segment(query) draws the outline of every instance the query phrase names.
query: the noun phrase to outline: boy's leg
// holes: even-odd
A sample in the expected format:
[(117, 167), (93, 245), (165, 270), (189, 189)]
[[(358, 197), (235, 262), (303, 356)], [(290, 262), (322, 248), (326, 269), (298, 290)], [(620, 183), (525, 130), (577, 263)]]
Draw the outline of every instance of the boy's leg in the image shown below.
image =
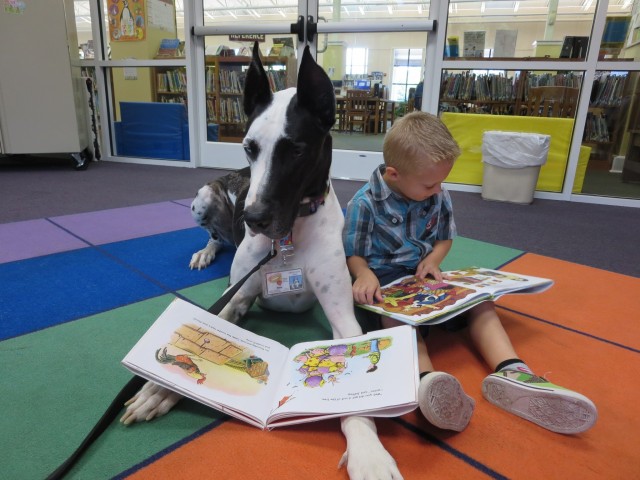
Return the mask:
[(594, 404), (585, 396), (551, 383), (545, 379), (534, 375), (527, 365), (519, 359), (499, 318), (492, 302), (485, 302), (469, 311), (469, 330), (472, 341), (486, 362), (495, 372), (484, 379), (482, 386), (483, 396), (491, 403), (509, 412), (531, 421), (542, 427), (555, 432), (571, 434), (585, 431), (592, 427), (597, 418), (597, 410)]
[[(457, 431), (461, 431), (465, 429), (469, 422), (475, 406), (475, 401), (464, 392), (461, 385), (452, 375), (442, 372), (435, 372), (427, 350), (426, 342), (420, 333), (418, 328), (413, 328), (417, 339), (418, 360), (420, 376), (420, 381), (418, 395), (420, 410), (427, 420), (433, 425), (440, 428)], [(383, 315), (381, 322), (383, 327), (388, 328), (403, 324)]]

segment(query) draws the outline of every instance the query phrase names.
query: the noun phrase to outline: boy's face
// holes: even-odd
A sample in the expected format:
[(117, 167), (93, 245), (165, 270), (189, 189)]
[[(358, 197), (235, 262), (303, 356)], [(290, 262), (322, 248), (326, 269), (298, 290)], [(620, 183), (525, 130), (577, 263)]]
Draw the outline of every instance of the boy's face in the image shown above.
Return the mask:
[(417, 171), (407, 171), (401, 174), (395, 167), (387, 167), (384, 176), (385, 181), (393, 191), (401, 195), (410, 200), (417, 201), (423, 201), (432, 196), (442, 191), (441, 183), (446, 179), (453, 166), (453, 162), (442, 162), (426, 166)]

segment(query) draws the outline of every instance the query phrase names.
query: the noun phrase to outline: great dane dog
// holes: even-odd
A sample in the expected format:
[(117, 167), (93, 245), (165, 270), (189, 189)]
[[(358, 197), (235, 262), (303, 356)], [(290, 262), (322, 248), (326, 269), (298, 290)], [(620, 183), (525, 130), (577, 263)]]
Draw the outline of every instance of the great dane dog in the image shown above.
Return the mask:
[[(303, 264), (307, 289), (302, 293), (266, 297), (259, 300), (264, 307), (279, 311), (302, 312), (319, 301), (332, 328), (334, 339), (359, 335), (362, 331), (355, 317), (351, 283), (342, 242), (343, 213), (330, 182), (332, 150), (331, 128), (335, 121), (335, 98), (332, 83), (322, 68), (317, 65), (307, 47), (304, 51), (298, 75), (297, 86), (272, 94), (256, 42), (252, 60), (247, 72), (244, 93), (244, 110), (248, 118), (248, 128), (243, 144), (250, 167), (250, 182), (244, 203), (243, 213), (247, 231), (235, 254), (230, 273), (231, 284), (237, 282), (263, 258), (275, 242), (276, 248), (280, 249), (278, 240), (291, 234), (296, 263)], [(350, 416), (341, 418), (341, 426), (348, 446), (338, 465), (346, 465), (351, 480), (402, 479), (395, 461), (379, 441), (374, 421), (370, 418)], [(129, 403), (122, 420), (124, 424), (151, 419), (167, 413), (181, 396), (148, 382)], [(262, 292), (261, 274), (256, 273), (249, 278), (220, 313), (221, 317), (234, 323), (242, 318)], [(279, 260), (279, 254), (270, 263)], [(207, 196), (206, 190), (199, 195)]]

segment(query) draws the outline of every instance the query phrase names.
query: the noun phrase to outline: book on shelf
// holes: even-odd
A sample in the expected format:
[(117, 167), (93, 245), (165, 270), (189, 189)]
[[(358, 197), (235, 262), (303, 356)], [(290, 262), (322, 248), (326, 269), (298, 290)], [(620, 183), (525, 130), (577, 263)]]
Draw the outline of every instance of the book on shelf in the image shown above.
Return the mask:
[(181, 299), (175, 299), (144, 334), (122, 361), (123, 365), (137, 375), (262, 429), (266, 429), (348, 415), (379, 416), (398, 416), (417, 408), (418, 372), (416, 337), (409, 325), (396, 327), (349, 338), (299, 343), (289, 348), (275, 341), (246, 330)]
[(182, 93), (186, 92), (187, 83), (186, 72), (180, 69), (176, 69), (157, 74), (157, 90), (161, 93)]
[(161, 40), (159, 48), (157, 53), (156, 58), (164, 58), (181, 57), (184, 55), (183, 51), (185, 43), (176, 38), (165, 38)]
[(471, 267), (458, 270), (443, 272), (443, 281), (437, 281), (431, 278), (420, 279), (414, 276), (405, 276), (382, 287), (383, 302), (367, 305), (359, 303), (359, 307), (393, 318), (411, 325), (424, 325), (442, 323), (484, 301), (495, 301), (505, 294), (520, 293), (539, 293), (553, 286), (553, 280), (502, 271), (476, 267)]

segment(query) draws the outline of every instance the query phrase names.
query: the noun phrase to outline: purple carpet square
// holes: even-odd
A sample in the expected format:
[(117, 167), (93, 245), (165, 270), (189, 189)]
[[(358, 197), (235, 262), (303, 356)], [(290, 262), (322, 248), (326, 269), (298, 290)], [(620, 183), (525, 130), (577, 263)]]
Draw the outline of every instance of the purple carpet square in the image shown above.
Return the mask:
[(183, 199), (175, 200), (175, 203), (177, 203), (185, 206), (190, 208), (191, 206), (192, 201), (193, 203), (194, 198), (186, 198), (188, 199)]
[(4, 224), (0, 224), (0, 263), (15, 261), (88, 247), (86, 243), (48, 221), (44, 219), (38, 219)]
[(194, 222), (188, 208), (172, 202), (161, 202), (152, 204), (99, 211), (51, 218), (53, 222), (62, 226), (79, 237), (94, 245), (98, 245), (137, 238), (194, 227)]

